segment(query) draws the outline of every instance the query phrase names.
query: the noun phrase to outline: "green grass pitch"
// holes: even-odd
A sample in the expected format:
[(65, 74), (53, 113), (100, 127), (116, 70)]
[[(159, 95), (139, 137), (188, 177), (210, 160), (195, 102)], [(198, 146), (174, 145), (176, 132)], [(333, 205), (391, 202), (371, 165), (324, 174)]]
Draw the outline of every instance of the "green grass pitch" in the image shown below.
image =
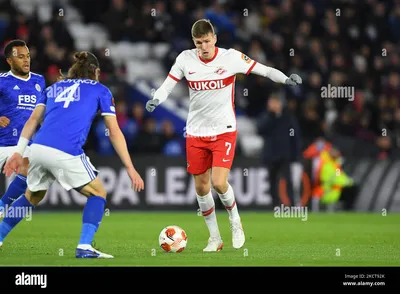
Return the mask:
[[(73, 253), (79, 239), (81, 225), (81, 213), (50, 213), (38, 212), (32, 216), (31, 221), (23, 220), (15, 230), (11, 232), (0, 249), (0, 266), (124, 266), (310, 266), (400, 266), (400, 214), (389, 214), (383, 217), (381, 214), (343, 213), (330, 214), (326, 213), (315, 214), (309, 213), (306, 221), (299, 218), (275, 218), (273, 212), (240, 212), (247, 239), (243, 248), (237, 250), (232, 248), (227, 211), (217, 211), (219, 226), (225, 245), (223, 251), (203, 254), (202, 250), (206, 245), (208, 233), (203, 217), (196, 213), (168, 212), (112, 212), (105, 216), (95, 239), (97, 248), (116, 257), (111, 260), (76, 259)], [(165, 226), (174, 224), (180, 226), (188, 233), (188, 247), (182, 253), (164, 253), (158, 245), (158, 234)]]

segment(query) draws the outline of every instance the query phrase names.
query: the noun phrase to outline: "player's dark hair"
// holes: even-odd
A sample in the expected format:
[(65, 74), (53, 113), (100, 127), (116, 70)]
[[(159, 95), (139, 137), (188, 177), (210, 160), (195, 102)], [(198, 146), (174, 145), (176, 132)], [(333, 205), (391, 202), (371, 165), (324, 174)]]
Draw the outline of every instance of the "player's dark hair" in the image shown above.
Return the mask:
[(193, 24), (191, 32), (193, 38), (199, 38), (209, 34), (210, 33), (215, 34), (213, 25), (212, 25), (210, 21), (206, 19), (201, 19), (199, 20), (198, 20)]
[(72, 79), (91, 79), (96, 80), (96, 69), (99, 68), (99, 63), (97, 57), (93, 53), (86, 51), (82, 51), (74, 53), (74, 64), (70, 67), (66, 76), (64, 76), (60, 69), (60, 75), (59, 80)]
[(11, 41), (5, 46), (4, 51), (3, 53), (6, 58), (10, 58), (12, 57), (13, 47), (22, 47), (27, 46), (25, 41), (17, 39)]

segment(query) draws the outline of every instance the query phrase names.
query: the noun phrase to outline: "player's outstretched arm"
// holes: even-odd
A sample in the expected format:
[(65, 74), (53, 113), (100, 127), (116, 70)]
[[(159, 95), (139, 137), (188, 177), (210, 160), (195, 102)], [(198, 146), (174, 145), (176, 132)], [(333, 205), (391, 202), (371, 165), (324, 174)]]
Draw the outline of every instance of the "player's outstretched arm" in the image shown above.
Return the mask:
[[(32, 113), (30, 117), (25, 124), (23, 129), (21, 133), (20, 140), (24, 138), (29, 142), (33, 135), (36, 131), (38, 126), (40, 125), (43, 120), (46, 107), (43, 105), (37, 105)], [(22, 150), (19, 150), (24, 152), (25, 150), (26, 149)]]
[(37, 105), (32, 113), (30, 117), (25, 124), (18, 142), (15, 153), (10, 157), (4, 167), (4, 171), (3, 172), (7, 177), (11, 176), (14, 172), (19, 173), (20, 168), (23, 164), (23, 155), (29, 142), (30, 141), (38, 126), (41, 122), (43, 118), (45, 111), (45, 105)]
[(174, 78), (169, 75), (168, 76), (163, 83), (155, 92), (152, 99), (147, 102), (146, 105), (146, 110), (149, 112), (153, 112), (157, 106), (166, 100), (174, 88), (176, 86), (177, 82)]
[(280, 83), (292, 86), (302, 84), (302, 80), (300, 76), (296, 74), (292, 74), (288, 77), (282, 72), (276, 68), (270, 67), (267, 66), (257, 62), (253, 68), (251, 72), (251, 73), (266, 77), (277, 83)]
[(140, 191), (144, 189), (144, 183), (142, 179), (134, 167), (128, 150), (125, 138), (122, 132), (119, 127), (116, 117), (107, 114), (104, 118), (105, 124), (109, 132), (109, 137), (112, 144), (117, 153), (127, 170), (127, 172), (132, 181), (132, 188), (136, 191)]
[(178, 82), (183, 78), (184, 74), (184, 51), (178, 55), (168, 74), (168, 75), (162, 84), (155, 92), (152, 99), (146, 103), (146, 110), (149, 112), (153, 112), (157, 106), (164, 102), (168, 97)]

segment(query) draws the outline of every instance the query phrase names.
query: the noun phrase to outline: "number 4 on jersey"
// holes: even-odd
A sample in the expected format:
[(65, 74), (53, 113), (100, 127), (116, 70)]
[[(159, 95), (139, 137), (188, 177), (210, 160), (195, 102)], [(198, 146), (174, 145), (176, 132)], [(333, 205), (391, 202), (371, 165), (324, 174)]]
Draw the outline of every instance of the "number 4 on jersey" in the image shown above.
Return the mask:
[(76, 99), (75, 94), (80, 84), (76, 83), (69, 87), (68, 87), (61, 92), (55, 99), (55, 102), (64, 102), (64, 104), (63, 108), (68, 108), (70, 103), (79, 99)]

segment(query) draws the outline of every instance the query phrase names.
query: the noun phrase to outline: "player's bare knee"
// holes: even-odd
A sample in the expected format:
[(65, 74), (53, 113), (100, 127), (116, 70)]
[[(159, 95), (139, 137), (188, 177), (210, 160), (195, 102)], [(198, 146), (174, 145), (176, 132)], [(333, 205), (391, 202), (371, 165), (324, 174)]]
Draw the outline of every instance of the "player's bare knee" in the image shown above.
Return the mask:
[(104, 187), (99, 179), (97, 177), (97, 181), (95, 186), (94, 184), (94, 195), (97, 196), (101, 197), (105, 199), (106, 199), (107, 195), (107, 193), (105, 189), (104, 188)]
[(207, 172), (206, 173), (199, 175), (194, 176), (194, 183), (197, 195), (201, 196), (205, 196), (206, 195), (210, 192), (211, 188), (210, 179), (210, 174), (211, 173)]
[(217, 193), (221, 194), (225, 193), (228, 189), (228, 183), (225, 179), (221, 179), (217, 178), (218, 179), (212, 179), (212, 185), (214, 189)]
[(204, 196), (208, 194), (209, 191), (210, 193), (211, 188), (210, 181), (203, 177), (204, 178), (197, 178), (194, 183), (196, 191), (196, 194), (200, 196)]
[(209, 178), (205, 177), (198, 177), (196, 178), (195, 179), (195, 188), (197, 195), (201, 196), (205, 196), (206, 195), (210, 192), (211, 187)]
[(102, 185), (101, 185), (97, 187), (96, 186), (96, 191), (94, 195), (97, 196), (101, 197), (105, 199), (106, 199), (107, 195), (107, 193)]
[(106, 199), (107, 195), (107, 193), (103, 187), (104, 186), (87, 185), (79, 191), (81, 192), (80, 193), (88, 197), (93, 196), (98, 196), (103, 198)]
[(195, 188), (197, 195), (202, 196), (203, 196), (207, 195), (210, 191), (210, 188), (211, 190), (209, 179), (208, 181), (204, 180), (198, 180), (196, 181), (195, 182)]
[(97, 194), (94, 196), (98, 196), (103, 198), (106, 199), (107, 195), (107, 193), (104, 188), (99, 190), (98, 190)]
[(94, 196), (98, 196), (106, 199), (107, 193), (104, 188), (102, 183), (99, 178), (98, 176), (97, 178), (92, 181), (86, 185), (81, 189), (80, 188), (80, 193), (86, 196), (87, 197)]
[(26, 158), (23, 159), (23, 164), (20, 169), (19, 172), (20, 175), (27, 177), (29, 164), (29, 160)]
[(28, 169), (26, 168), (25, 170), (22, 166), (20, 170), (19, 169), (19, 174), (23, 176), (27, 177), (28, 173)]
[(39, 204), (44, 197), (47, 191), (46, 190), (42, 191), (37, 191), (33, 192), (27, 189), (25, 193), (25, 196), (28, 201), (33, 205), (35, 206)]
[(210, 191), (210, 186), (208, 185), (204, 185), (206, 186), (196, 186), (196, 194), (199, 196), (203, 196), (207, 195)]

